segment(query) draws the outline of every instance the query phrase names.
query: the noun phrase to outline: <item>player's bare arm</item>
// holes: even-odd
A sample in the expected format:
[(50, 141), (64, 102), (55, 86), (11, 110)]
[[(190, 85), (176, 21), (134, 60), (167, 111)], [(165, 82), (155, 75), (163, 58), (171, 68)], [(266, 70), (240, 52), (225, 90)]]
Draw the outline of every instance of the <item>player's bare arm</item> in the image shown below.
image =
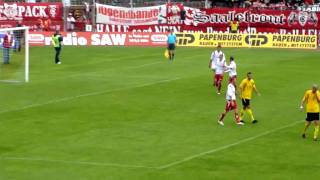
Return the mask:
[(305, 97), (304, 96), (302, 100), (301, 101), (300, 106), (300, 110), (301, 112), (304, 108), (305, 101)]
[(261, 96), (260, 92), (258, 91), (255, 85), (254, 84), (253, 88), (255, 92), (258, 96)]

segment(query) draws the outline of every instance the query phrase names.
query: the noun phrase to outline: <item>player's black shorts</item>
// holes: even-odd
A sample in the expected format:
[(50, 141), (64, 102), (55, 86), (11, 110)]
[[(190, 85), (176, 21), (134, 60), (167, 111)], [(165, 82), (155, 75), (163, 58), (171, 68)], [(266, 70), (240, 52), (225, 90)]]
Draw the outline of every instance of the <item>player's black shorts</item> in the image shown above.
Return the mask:
[(175, 44), (168, 44), (168, 50), (175, 50)]
[(243, 99), (242, 97), (242, 103), (243, 107), (248, 107), (250, 104), (250, 99)]
[(310, 121), (319, 120), (319, 113), (307, 113), (306, 121)]

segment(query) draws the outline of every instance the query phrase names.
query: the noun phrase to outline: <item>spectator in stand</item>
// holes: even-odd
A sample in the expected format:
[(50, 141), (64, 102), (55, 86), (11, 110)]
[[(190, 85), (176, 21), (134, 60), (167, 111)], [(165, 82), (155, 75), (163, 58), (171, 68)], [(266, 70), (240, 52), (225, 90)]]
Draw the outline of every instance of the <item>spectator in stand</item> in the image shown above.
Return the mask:
[(305, 0), (287, 0), (287, 4), (289, 4), (293, 9), (297, 9), (297, 7), (302, 5), (304, 1)]
[(314, 4), (314, 0), (304, 0), (304, 4), (309, 5), (313, 5)]
[(43, 26), (44, 28), (43, 22), (41, 18), (40, 17), (37, 21), (37, 31), (43, 31)]
[(67, 31), (74, 31), (75, 22), (75, 18), (72, 16), (72, 13), (69, 13), (67, 19)]
[(90, 19), (90, 6), (88, 2), (84, 2), (85, 9), (85, 13), (86, 19)]
[(183, 24), (186, 18), (186, 12), (184, 8), (182, 7), (181, 11), (180, 12), (180, 23)]
[(227, 0), (212, 0), (212, 4), (211, 7), (227, 7)]
[(231, 20), (229, 23), (230, 34), (231, 33), (238, 33), (239, 27), (239, 23), (237, 18), (236, 17), (234, 21)]
[(3, 64), (9, 64), (10, 58), (10, 48), (11, 48), (13, 43), (13, 39), (12, 35), (8, 32), (6, 32), (5, 36), (4, 34), (3, 43)]
[(46, 18), (43, 22), (43, 27), (44, 31), (50, 31), (51, 20), (48, 18)]

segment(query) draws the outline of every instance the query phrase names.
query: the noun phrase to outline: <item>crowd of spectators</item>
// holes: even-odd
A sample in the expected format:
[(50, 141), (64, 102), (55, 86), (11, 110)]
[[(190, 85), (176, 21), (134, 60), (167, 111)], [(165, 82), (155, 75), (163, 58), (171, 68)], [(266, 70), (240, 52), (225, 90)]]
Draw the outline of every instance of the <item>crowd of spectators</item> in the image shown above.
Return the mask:
[[(193, 7), (200, 8), (207, 7), (242, 7), (246, 8), (247, 7), (261, 8), (284, 9), (297, 9), (297, 7), (308, 6), (320, 3), (320, 0), (206, 0), (169, 0), (174, 3), (177, 2), (181, 2), (188, 6)], [(132, 4), (130, 0), (96, 0), (94, 2), (116, 6), (133, 7), (151, 6), (155, 5), (162, 4), (170, 1), (167, 0), (132, 0)], [(0, 0), (0, 2), (59, 2), (61, 0)], [(71, 4), (76, 5), (83, 5), (85, 1), (85, 3), (92, 4), (94, 1), (92, 0), (70, 0)], [(209, 4), (204, 3), (209, 1)]]
[(282, 9), (297, 9), (298, 7), (305, 6), (309, 6), (315, 4), (320, 3), (320, 0), (212, 0), (211, 3), (211, 7), (241, 7), (246, 8), (250, 7), (257, 8), (263, 8)]

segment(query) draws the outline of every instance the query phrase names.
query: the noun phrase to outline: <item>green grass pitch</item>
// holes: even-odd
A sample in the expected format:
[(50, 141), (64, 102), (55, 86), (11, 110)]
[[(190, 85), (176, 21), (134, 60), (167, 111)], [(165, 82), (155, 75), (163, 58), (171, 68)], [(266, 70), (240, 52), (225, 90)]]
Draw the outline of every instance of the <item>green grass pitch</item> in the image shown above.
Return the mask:
[(320, 60), (319, 52), (315, 50), (251, 49), (222, 49), (228, 57), (234, 55), (238, 68), (238, 82), (245, 77), (246, 71), (252, 71), (257, 87), (261, 93), (261, 97), (253, 96), (252, 105), (258, 124), (247, 124), (241, 128), (235, 125), (232, 114), (227, 115), (224, 128), (218, 125), (216, 120), (225, 107), (226, 75), (223, 85), (223, 95), (217, 95), (212, 85), (212, 73), (208, 67), (209, 57), (213, 49), (205, 48), (177, 48), (175, 61), (171, 63), (163, 58), (164, 48), (138, 47), (64, 47), (62, 51), (62, 65), (53, 64), (54, 49), (50, 48), (31, 47), (30, 83), (12, 83), (0, 82), (0, 100), (1, 104), (0, 115), (0, 180), (58, 180), (92, 180), (104, 179), (111, 180), (165, 180), (260, 179), (315, 179), (319, 177), (320, 143), (312, 141), (313, 126), (310, 128), (307, 139), (300, 138), (305, 113), (299, 111), (299, 103), (305, 91), (314, 83), (320, 83), (319, 74)]

